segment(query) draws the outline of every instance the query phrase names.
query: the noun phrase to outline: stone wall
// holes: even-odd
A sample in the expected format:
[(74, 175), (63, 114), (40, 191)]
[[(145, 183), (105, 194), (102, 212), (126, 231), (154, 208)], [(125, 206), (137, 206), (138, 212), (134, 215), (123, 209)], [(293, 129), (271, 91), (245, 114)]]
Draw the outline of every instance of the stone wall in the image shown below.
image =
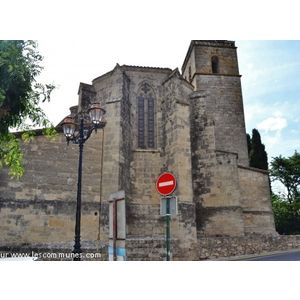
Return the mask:
[(275, 227), (274, 216), (272, 210), (270, 198), (270, 186), (268, 172), (266, 171), (248, 167), (239, 166), (238, 172), (239, 176), (239, 180), (241, 189), (241, 202), (243, 207), (244, 221), (245, 233), (247, 234), (251, 233), (264, 234), (275, 234)]
[(242, 208), (240, 201), (240, 192), (237, 163), (238, 159), (237, 153), (217, 150), (216, 137), (216, 127), (207, 110), (208, 100), (204, 92), (194, 92), (191, 96), (191, 105), (190, 109), (191, 117), (191, 139), (194, 200), (196, 204), (196, 215), (197, 229), (202, 235), (211, 236), (219, 235), (232, 236), (244, 236), (244, 226)]
[[(300, 247), (300, 236), (259, 235), (251, 235), (243, 237), (208, 237), (198, 236), (197, 243), (193, 244), (183, 249), (179, 250), (177, 245), (179, 241), (172, 234), (172, 228), (171, 230), (171, 240), (170, 244), (171, 260), (180, 261), (197, 260), (213, 260), (217, 259), (226, 260), (234, 257), (251, 255), (277, 251), (287, 251), (292, 249), (296, 249)], [(129, 238), (126, 243), (126, 250), (128, 255), (127, 260), (147, 260), (162, 261), (166, 260), (165, 245), (165, 236), (161, 235), (153, 238), (149, 237), (139, 238)]]
[(258, 254), (277, 251), (286, 251), (300, 247), (300, 236), (258, 235), (251, 235), (244, 237), (233, 237), (229, 238), (221, 237), (210, 238), (200, 237), (198, 239), (198, 260), (208, 260), (219, 259), (223, 258), (225, 260), (231, 257), (236, 257), (240, 256)]
[(191, 165), (191, 155), (190, 118), (189, 95), (192, 90), (192, 86), (188, 85), (180, 76), (173, 76), (171, 78), (164, 82), (164, 95), (162, 105), (163, 109), (163, 130), (164, 136), (163, 153), (165, 170), (172, 172), (177, 179), (178, 183), (176, 195), (180, 197), (180, 201), (187, 202), (192, 202), (193, 200)]
[[(261, 235), (251, 235), (244, 237), (198, 237), (197, 243), (189, 245), (191, 247), (178, 249), (179, 240), (172, 237), (172, 231), (171, 229), (170, 256), (172, 261), (226, 260), (237, 258), (241, 256), (255, 255), (278, 251), (287, 251), (300, 248), (300, 236), (283, 236)], [(18, 253), (39, 256), (43, 260), (72, 260), (73, 242), (58, 242), (56, 243), (38, 243), (9, 245), (9, 246), (0, 245), (0, 257), (7, 256)], [(165, 235), (156, 235), (158, 236), (132, 237), (128, 237), (126, 241), (126, 260), (131, 261), (166, 261), (166, 248)], [(108, 261), (108, 240), (100, 241), (82, 241), (83, 256), (82, 260), (90, 260), (95, 261), (101, 260)]]
[(206, 174), (210, 172), (210, 180), (209, 193), (206, 193), (201, 196), (202, 202), (202, 208), (199, 218), (202, 218), (203, 228), (199, 228), (198, 231), (207, 236), (244, 236), (244, 227), (242, 209), (240, 201), (240, 190), (238, 181), (237, 166), (237, 159), (236, 154), (226, 152), (216, 151), (214, 155), (210, 155), (209, 161), (205, 170)]
[[(24, 153), (25, 174), (19, 181), (11, 179), (6, 168), (2, 169), (0, 175), (0, 226), (1, 230), (0, 245), (8, 245), (28, 243), (36, 243), (72, 241), (74, 236), (77, 190), (78, 146), (73, 144), (67, 145), (64, 135), (60, 133), (54, 142), (45, 136), (37, 135), (33, 141), (29, 143), (20, 142)], [(91, 155), (84, 155), (83, 160), (82, 204), (82, 238), (88, 240), (97, 240), (99, 232), (100, 188), (100, 176), (101, 170), (100, 166), (101, 150), (101, 134), (93, 134), (83, 150)]]
[(215, 128), (215, 139), (216, 149), (224, 151), (238, 153), (238, 163), (241, 165), (248, 166), (248, 152), (246, 140), (246, 136), (244, 114), (242, 97), (241, 84), (240, 78), (237, 76), (227, 76), (215, 74), (213, 75), (198, 75), (197, 79), (202, 90), (206, 87), (206, 110), (208, 119), (214, 122)]
[[(57, 200), (51, 201), (43, 200), (39, 201), (31, 200), (27, 200), (1, 199), (0, 205), (1, 215), (0, 223), (1, 233), (0, 245), (6, 245), (40, 243), (70, 241), (74, 239), (76, 201), (65, 201)], [(95, 202), (83, 202), (82, 209), (82, 215), (81, 219), (82, 225), (81, 235), (85, 239), (97, 240), (98, 236), (99, 218), (99, 204)]]

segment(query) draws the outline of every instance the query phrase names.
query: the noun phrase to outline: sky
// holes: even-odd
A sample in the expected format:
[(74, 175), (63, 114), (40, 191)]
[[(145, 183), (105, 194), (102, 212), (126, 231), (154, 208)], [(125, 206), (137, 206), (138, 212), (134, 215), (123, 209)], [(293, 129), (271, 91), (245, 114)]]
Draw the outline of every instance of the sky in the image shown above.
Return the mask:
[(300, 40), (263, 40), (259, 41), (237, 41), (239, 60), (240, 73), (242, 74), (242, 84), (246, 124), (247, 132), (251, 133), (253, 127), (259, 130), (263, 142), (269, 155), (269, 160), (273, 157), (278, 155), (289, 156), (293, 154), (295, 150), (300, 150), (300, 77), (299, 71), (300, 67)]
[(149, 2), (134, 0), (123, 1), (119, 0), (101, 1), (91, 0), (67, 2), (59, 0), (45, 1), (42, 7), (39, 0), (14, 0), (1, 3), (1, 11), (5, 12), (0, 17), (0, 39), (36, 39), (39, 44), (39, 51), (44, 58), (42, 64), (45, 68), (39, 80), (44, 83), (53, 83), (59, 87), (53, 92), (51, 102), (42, 106), (52, 122), (56, 125), (69, 113), (69, 107), (77, 104), (79, 82), (91, 83), (93, 79), (113, 69), (117, 63), (129, 65), (176, 68), (180, 70), (191, 40), (196, 39), (216, 39), (236, 41), (242, 85), (246, 127), (248, 134), (254, 128), (258, 129), (268, 152), (269, 161), (278, 155), (289, 156), (300, 148), (299, 125), (300, 105), (300, 37), (298, 19), (298, 10), (293, 8), (296, 2), (292, 0), (287, 0), (283, 3), (253, 0), (244, 4), (240, 1), (230, 0), (201, 1), (193, 0), (178, 1), (153, 0)]
[[(291, 156), (295, 150), (300, 150), (300, 40), (235, 40), (237, 49), (243, 96), (246, 127), (246, 131), (251, 134), (253, 128), (258, 129), (269, 157), (269, 163), (276, 156)], [(117, 63), (130, 65), (175, 68), (180, 70), (191, 40), (185, 38), (178, 38), (173, 40), (159, 39), (154, 43), (146, 39), (139, 40), (129, 39), (126, 44), (122, 40), (114, 39), (101, 43), (97, 40), (42, 40), (38, 40), (40, 53), (45, 57), (42, 64), (45, 68), (40, 79), (44, 82), (53, 83), (59, 87), (53, 93), (51, 103), (46, 103), (43, 107), (52, 122), (57, 125), (69, 112), (69, 107), (77, 105), (79, 82), (91, 84), (93, 79), (113, 69)]]

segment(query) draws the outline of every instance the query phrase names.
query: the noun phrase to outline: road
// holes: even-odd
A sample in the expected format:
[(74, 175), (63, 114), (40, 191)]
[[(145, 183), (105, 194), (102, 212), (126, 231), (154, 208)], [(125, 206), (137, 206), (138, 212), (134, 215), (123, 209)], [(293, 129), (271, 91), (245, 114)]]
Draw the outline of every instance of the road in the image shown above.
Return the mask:
[(239, 259), (239, 261), (300, 261), (300, 250), (296, 250), (298, 251), (293, 251), (277, 253), (262, 255), (262, 254), (258, 256), (249, 258)]

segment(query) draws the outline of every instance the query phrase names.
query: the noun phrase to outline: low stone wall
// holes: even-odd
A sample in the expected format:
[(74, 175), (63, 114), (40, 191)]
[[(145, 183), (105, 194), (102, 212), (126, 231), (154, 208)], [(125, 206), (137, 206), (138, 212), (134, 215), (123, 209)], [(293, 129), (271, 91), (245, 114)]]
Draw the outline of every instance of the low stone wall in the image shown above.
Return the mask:
[[(171, 256), (171, 260), (175, 261), (186, 260), (200, 261), (203, 260), (215, 260), (213, 259), (225, 260), (230, 257), (258, 254), (276, 251), (282, 251), (300, 248), (300, 235), (294, 236), (266, 236), (253, 235), (244, 237), (198, 237), (198, 242), (192, 249), (186, 250), (190, 253), (182, 253), (178, 247), (178, 240), (171, 240), (170, 246)], [(31, 256), (36, 256), (44, 260), (53, 261), (57, 260), (62, 261), (71, 261), (72, 257), (73, 243), (57, 243), (53, 244), (29, 244), (6, 246), (0, 245), (0, 258), (18, 253)], [(155, 238), (141, 237), (129, 238), (126, 242), (126, 260), (131, 261), (162, 261), (166, 260), (165, 245), (165, 239), (162, 235)], [(104, 241), (82, 241), (82, 260), (101, 261), (108, 261), (108, 240)]]
[[(166, 260), (166, 255), (165, 236), (158, 236), (153, 238), (147, 237), (131, 237), (128, 239), (126, 239), (126, 260), (135, 261), (162, 261)], [(174, 246), (171, 242), (171, 247)]]
[(198, 237), (198, 260), (208, 260), (220, 258), (226, 258), (230, 257), (254, 254), (258, 254), (266, 252), (279, 251), (289, 250), (300, 247), (300, 236), (298, 235), (293, 236), (267, 235), (248, 235), (250, 236), (242, 237), (231, 238), (225, 237), (216, 237), (212, 238)]

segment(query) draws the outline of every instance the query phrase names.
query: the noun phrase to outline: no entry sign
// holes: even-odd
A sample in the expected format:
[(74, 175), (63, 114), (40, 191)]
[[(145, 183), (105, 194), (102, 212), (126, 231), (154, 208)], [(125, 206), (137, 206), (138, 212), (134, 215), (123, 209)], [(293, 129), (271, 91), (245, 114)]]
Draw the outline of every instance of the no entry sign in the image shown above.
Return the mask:
[(172, 193), (175, 190), (176, 186), (176, 180), (172, 173), (162, 173), (164, 174), (160, 175), (158, 179), (157, 178), (156, 187), (157, 191), (162, 195), (168, 195)]

